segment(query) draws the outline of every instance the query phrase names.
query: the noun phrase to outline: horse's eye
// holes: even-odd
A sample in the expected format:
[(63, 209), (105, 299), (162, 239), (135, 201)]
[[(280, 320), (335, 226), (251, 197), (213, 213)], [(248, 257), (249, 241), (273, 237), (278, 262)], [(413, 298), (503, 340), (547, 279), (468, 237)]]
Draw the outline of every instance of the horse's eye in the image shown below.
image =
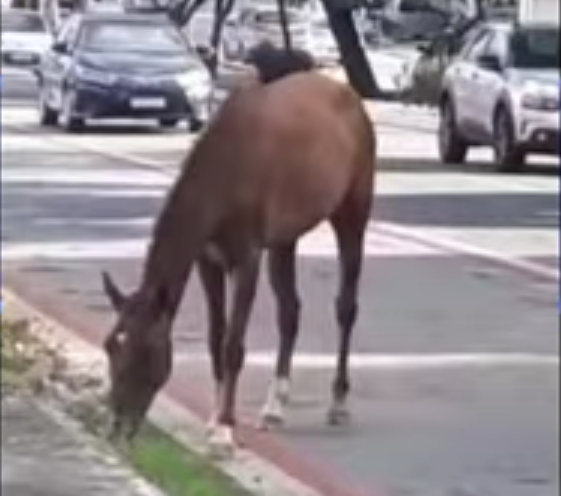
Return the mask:
[(107, 339), (104, 344), (104, 347), (107, 353), (112, 354), (119, 350), (123, 346), (126, 341), (127, 337), (124, 332), (118, 332)]

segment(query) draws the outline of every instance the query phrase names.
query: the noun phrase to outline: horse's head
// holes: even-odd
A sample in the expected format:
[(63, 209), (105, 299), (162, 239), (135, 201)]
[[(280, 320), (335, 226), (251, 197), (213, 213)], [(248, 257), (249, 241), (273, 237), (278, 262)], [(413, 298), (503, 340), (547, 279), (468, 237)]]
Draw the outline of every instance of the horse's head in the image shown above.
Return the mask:
[(141, 290), (129, 296), (124, 295), (118, 288), (107, 273), (102, 274), (104, 290), (117, 314), (116, 324), (106, 339), (104, 345), (108, 358), (111, 384), (110, 395), (110, 404), (114, 417), (113, 436), (124, 434), (131, 439), (135, 435), (157, 393), (163, 386), (169, 377), (172, 367), (172, 346), (170, 333), (172, 320), (165, 291), (158, 289)]

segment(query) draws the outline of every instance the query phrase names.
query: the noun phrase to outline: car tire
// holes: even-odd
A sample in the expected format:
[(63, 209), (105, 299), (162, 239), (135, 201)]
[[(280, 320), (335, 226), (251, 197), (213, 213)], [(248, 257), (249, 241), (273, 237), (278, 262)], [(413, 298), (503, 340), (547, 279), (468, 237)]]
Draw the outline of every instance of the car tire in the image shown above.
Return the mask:
[(514, 125), (510, 113), (504, 107), (500, 107), (496, 113), (494, 121), (494, 141), (493, 145), (495, 169), (499, 172), (518, 172), (523, 169), (525, 162), (525, 153), (520, 147), (516, 145)]
[(201, 131), (201, 130), (204, 126), (204, 122), (198, 118), (194, 117), (191, 117), (188, 122), (188, 127), (189, 131), (195, 133)]
[(469, 146), (463, 137), (462, 137), (457, 125), (454, 107), (451, 101), (447, 100), (441, 104), (440, 113), (440, 118), (438, 134), (438, 144), (440, 160), (444, 163), (460, 164), (465, 162)]
[(69, 90), (64, 91), (60, 119), (62, 128), (69, 132), (77, 132), (83, 130), (85, 123), (84, 119), (79, 117), (75, 116), (74, 111), (75, 94)]
[(172, 128), (178, 125), (178, 121), (177, 119), (169, 118), (163, 118), (159, 120), (159, 123), (162, 128)]
[(58, 122), (58, 112), (52, 109), (47, 103), (41, 88), (39, 91), (39, 120), (41, 126), (56, 126)]

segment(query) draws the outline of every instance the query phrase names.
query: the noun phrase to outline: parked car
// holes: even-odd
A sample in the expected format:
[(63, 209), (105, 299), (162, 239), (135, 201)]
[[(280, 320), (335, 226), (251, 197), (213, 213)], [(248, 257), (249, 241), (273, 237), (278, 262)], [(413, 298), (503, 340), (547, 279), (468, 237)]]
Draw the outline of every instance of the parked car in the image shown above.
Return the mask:
[(442, 92), (442, 80), (446, 69), (466, 44), (484, 28), (484, 24), (477, 21), (465, 28), (452, 26), (440, 36), (426, 43), (420, 43), (417, 47), (421, 55), (416, 61), (410, 72), (410, 80), (404, 84), (403, 100), (409, 103), (437, 106)]
[[(236, 60), (243, 61), (251, 49), (264, 41), (269, 41), (278, 46), (282, 46), (284, 42), (280, 20), (280, 15), (276, 6), (266, 7), (258, 7), (257, 5), (246, 8), (238, 8), (225, 23), (222, 47), (222, 58), (229, 60)], [(305, 16), (300, 11), (293, 9), (287, 9), (288, 26), (293, 44), (300, 49), (310, 49), (309, 23)]]
[(55, 125), (59, 119), (66, 130), (75, 130), (82, 127), (87, 119), (104, 118), (125, 118), (158, 119), (162, 127), (170, 127), (185, 119), (192, 129), (198, 129), (208, 116), (208, 100), (211, 89), (210, 77), (206, 68), (177, 29), (166, 16), (139, 14), (111, 13), (82, 13), (72, 15), (63, 26), (55, 42), (43, 59), (39, 71), (40, 90), (39, 95), (40, 120), (43, 125)]
[(442, 79), (445, 71), (464, 46), (486, 26), (485, 22), (495, 22), (499, 21), (512, 22), (516, 17), (516, 6), (513, 0), (496, 0), (492, 2), (488, 0), (482, 14), (484, 18), (462, 15), (458, 16), (444, 31), (431, 40), (419, 44), (418, 48), (421, 53), (410, 73), (411, 79), (406, 85), (403, 97), (408, 103), (422, 104), (437, 106), (442, 89)]
[(439, 149), (442, 162), (457, 163), (464, 161), (470, 146), (493, 146), (496, 168), (500, 171), (516, 171), (523, 167), (527, 153), (559, 154), (560, 89), (559, 54), (559, 25), (528, 22), (488, 23), (463, 49), (456, 60), (445, 72), (440, 103)]
[(3, 9), (2, 12), (1, 28), (2, 26), (1, 43), (2, 64), (27, 67), (35, 67), (40, 61), (42, 54), (48, 49), (52, 42), (52, 38), (40, 14), (36, 11), (20, 9)]

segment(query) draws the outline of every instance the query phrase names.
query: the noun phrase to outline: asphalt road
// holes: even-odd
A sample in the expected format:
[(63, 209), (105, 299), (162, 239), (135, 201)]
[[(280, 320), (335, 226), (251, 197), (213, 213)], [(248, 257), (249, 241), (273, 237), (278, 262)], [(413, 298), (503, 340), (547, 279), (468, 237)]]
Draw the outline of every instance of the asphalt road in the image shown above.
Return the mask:
[[(558, 168), (550, 162), (538, 160), (526, 174), (499, 176), (489, 171), (489, 152), (475, 152), (473, 162), (461, 170), (439, 165), (434, 157), (434, 116), (423, 110), (378, 104), (376, 111), (381, 148), (380, 171), (373, 220), (367, 240), (361, 316), (356, 331), (353, 361), (353, 425), (342, 429), (328, 428), (323, 421), (328, 402), (336, 335), (331, 309), (337, 276), (332, 238), (322, 225), (300, 243), (299, 284), (305, 306), (294, 380), (294, 399), (284, 431), (273, 436), (289, 455), (289, 465), (314, 474), (307, 478), (326, 494), (410, 496), (553, 496), (559, 493), (558, 459), (559, 347), (557, 300), (558, 276)], [(108, 267), (125, 287), (135, 287), (151, 225), (192, 137), (181, 129), (162, 133), (156, 127), (102, 124), (79, 136), (38, 127), (31, 94), (22, 91), (22, 77), (4, 75), (2, 110), (2, 280), (38, 305), (51, 309), (71, 322), (85, 322), (98, 340), (106, 333), (112, 315), (100, 290), (99, 270)], [(175, 333), (176, 353), (174, 384), (205, 402), (211, 394), (205, 348), (205, 316), (198, 279), (192, 279)], [(251, 425), (265, 396), (276, 340), (269, 287), (263, 283), (251, 323), (248, 360), (242, 386), (241, 411)], [(270, 450), (261, 454), (275, 460)]]

